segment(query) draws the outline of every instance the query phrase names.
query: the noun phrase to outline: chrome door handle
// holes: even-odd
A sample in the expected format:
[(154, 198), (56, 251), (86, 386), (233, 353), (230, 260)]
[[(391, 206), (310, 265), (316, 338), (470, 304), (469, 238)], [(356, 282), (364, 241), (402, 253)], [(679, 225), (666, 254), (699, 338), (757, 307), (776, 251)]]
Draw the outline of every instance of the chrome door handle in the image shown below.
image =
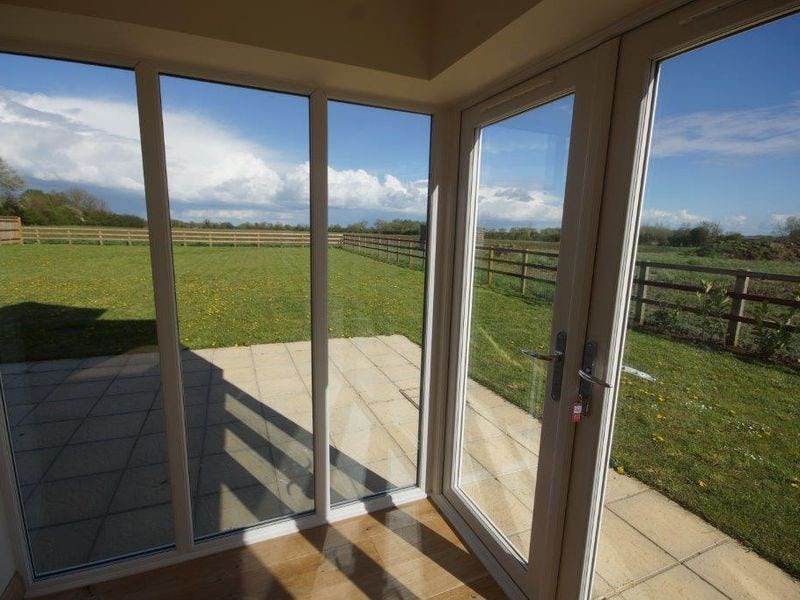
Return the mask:
[(545, 361), (552, 362), (559, 362), (563, 361), (564, 354), (560, 351), (556, 351), (551, 354), (546, 354), (542, 353), (529, 349), (522, 349), (522, 353), (532, 358)]
[(656, 382), (657, 378), (643, 371), (634, 368), (624, 364), (621, 368), (621, 372), (635, 376), (650, 382)]
[(551, 383), (550, 396), (553, 401), (559, 401), (561, 394), (564, 360), (566, 348), (567, 335), (565, 331), (560, 331), (555, 335), (554, 348), (552, 354), (547, 354), (528, 349), (523, 349), (522, 352), (531, 358), (553, 363), (551, 378)]
[(611, 389), (613, 386), (601, 379), (589, 373), (585, 369), (580, 369), (578, 372), (580, 378), (588, 383), (597, 385), (602, 387), (606, 389)]

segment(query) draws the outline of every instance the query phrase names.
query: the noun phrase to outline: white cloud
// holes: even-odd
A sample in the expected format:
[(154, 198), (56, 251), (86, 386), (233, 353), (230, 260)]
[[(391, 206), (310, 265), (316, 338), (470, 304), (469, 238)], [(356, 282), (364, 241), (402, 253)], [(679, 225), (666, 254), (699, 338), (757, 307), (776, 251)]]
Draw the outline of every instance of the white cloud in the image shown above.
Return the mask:
[[(0, 89), (0, 155), (25, 176), (47, 181), (66, 182), (142, 192), (143, 186), (137, 110), (134, 104), (120, 101), (66, 96), (51, 96)], [(275, 150), (253, 142), (209, 118), (189, 111), (166, 111), (164, 117), (170, 197), (175, 211), (181, 215), (202, 214), (189, 208), (202, 206), (207, 216), (228, 214), (230, 220), (256, 219), (277, 220), (282, 215), (308, 210), (309, 163), (289, 163)], [(424, 218), (427, 193), (427, 180), (402, 181), (390, 173), (379, 177), (362, 169), (342, 170), (329, 168), (329, 200), (331, 208), (372, 210)], [(218, 209), (220, 204), (229, 205), (230, 209)]]
[(479, 219), (489, 221), (514, 222), (520, 225), (551, 226), (560, 226), (562, 215), (562, 199), (544, 191), (513, 187), (491, 186), (482, 186), (479, 191), (478, 202)]
[(800, 102), (796, 101), (788, 104), (744, 110), (715, 112), (699, 112), (658, 119), (653, 137), (653, 155), (659, 157), (698, 154), (732, 157), (752, 157), (800, 151)]
[(674, 211), (659, 209), (644, 209), (642, 217), (643, 223), (649, 225), (661, 225), (673, 228), (685, 225), (693, 225), (709, 219), (699, 215), (692, 213), (685, 209), (681, 209)]
[(61, 180), (84, 184), (105, 186), (131, 191), (143, 190), (141, 159), (136, 108), (132, 105), (113, 101), (22, 93), (0, 89), (0, 155), (25, 175), (47, 181)]

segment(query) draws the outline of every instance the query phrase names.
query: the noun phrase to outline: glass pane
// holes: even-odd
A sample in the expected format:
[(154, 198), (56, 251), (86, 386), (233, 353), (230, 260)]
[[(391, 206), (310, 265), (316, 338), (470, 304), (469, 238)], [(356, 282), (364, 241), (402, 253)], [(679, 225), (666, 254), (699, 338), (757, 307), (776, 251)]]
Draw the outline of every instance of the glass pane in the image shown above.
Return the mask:
[(800, 415), (797, 402), (800, 385), (800, 296), (800, 206), (798, 202), (800, 151), (800, 17), (794, 15), (664, 61), (659, 67), (659, 85), (637, 257), (636, 273), (624, 364), (655, 377), (655, 382), (632, 370), (622, 376), (595, 582), (596, 593), (613, 595), (615, 590), (634, 584), (631, 598), (678, 586), (687, 597), (776, 597), (796, 597), (800, 591), (787, 575), (800, 576)]
[(329, 102), (330, 169), (329, 174), (329, 300), (330, 356), (328, 397), (330, 404), (332, 502), (348, 501), (416, 484), (420, 393), (420, 371), (423, 324), (430, 116), (335, 102)]
[(527, 349), (548, 353), (573, 103), (573, 96), (568, 96), (483, 128), (481, 134), (473, 290), (469, 345), (467, 395), (465, 400), (458, 486), (499, 532), (525, 560), (528, 556), (543, 404), (548, 363), (532, 359), (522, 352)]
[(180, 336), (182, 347), (185, 410), (195, 536), (206, 536), (313, 509), (313, 483), (310, 354), (309, 145), (308, 98), (166, 76), (161, 78)]
[(131, 71), (0, 54), (0, 333), (0, 373), (16, 473), (34, 570), (38, 575), (173, 544), (168, 473), (163, 456), (151, 456), (146, 449), (164, 444), (160, 383), (134, 75)]

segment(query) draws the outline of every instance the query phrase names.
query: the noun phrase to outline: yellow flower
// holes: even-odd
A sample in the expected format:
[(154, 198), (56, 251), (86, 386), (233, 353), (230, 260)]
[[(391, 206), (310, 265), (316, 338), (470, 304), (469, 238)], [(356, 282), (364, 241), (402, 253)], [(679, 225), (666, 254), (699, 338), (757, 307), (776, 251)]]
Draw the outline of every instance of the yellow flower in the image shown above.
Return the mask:
[(660, 414), (657, 414), (657, 418), (658, 420), (662, 420), (666, 419), (666, 416), (662, 414), (658, 413)]
[(618, 465), (615, 469), (617, 473), (622, 474), (624, 474), (624, 470), (623, 466), (619, 465)]
[(702, 480), (698, 480), (697, 485), (698, 483), (699, 487), (704, 488), (706, 487), (706, 483)]

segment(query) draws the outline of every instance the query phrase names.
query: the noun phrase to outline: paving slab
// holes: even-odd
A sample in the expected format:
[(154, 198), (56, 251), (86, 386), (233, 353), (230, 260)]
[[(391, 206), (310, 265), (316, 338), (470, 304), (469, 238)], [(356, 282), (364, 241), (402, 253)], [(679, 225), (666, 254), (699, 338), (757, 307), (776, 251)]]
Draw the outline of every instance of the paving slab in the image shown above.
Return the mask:
[(731, 598), (754, 600), (795, 600), (800, 599), (800, 583), (755, 553), (746, 549), (736, 542), (731, 541), (713, 548), (686, 562), (687, 567)]
[(621, 599), (626, 600), (724, 600), (728, 597), (707, 582), (682, 565), (676, 565), (668, 570), (653, 577), (621, 593)]
[(674, 560), (663, 550), (623, 520), (606, 510), (603, 516), (597, 560), (596, 571), (612, 588), (617, 589), (644, 580), (657, 574), (674, 564)]
[(678, 560), (684, 560), (729, 539), (726, 535), (704, 521), (653, 490), (651, 490), (608, 504), (608, 509), (654, 542), (661, 548)]

